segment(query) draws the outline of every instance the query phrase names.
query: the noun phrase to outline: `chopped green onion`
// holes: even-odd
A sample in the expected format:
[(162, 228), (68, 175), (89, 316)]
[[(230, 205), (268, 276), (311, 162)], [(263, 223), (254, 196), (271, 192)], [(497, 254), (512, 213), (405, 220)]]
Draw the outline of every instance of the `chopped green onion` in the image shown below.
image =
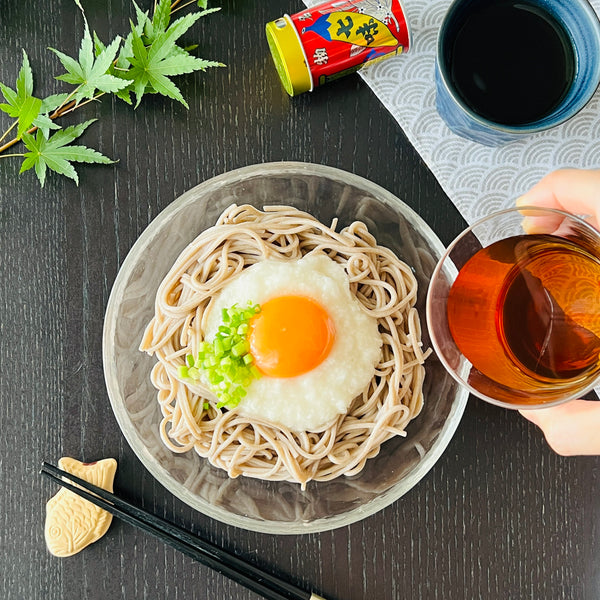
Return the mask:
[[(200, 380), (202, 376), (218, 397), (218, 408), (226, 407), (231, 408), (235, 407), (247, 393), (246, 388), (251, 384), (252, 380), (260, 377), (261, 373), (254, 364), (247, 338), (249, 330), (249, 322), (260, 310), (260, 306), (249, 303), (243, 309), (236, 304), (221, 311), (222, 324), (218, 327), (218, 331), (213, 342), (203, 341), (199, 346), (198, 355), (194, 358), (191, 354), (185, 357), (185, 364), (178, 367), (178, 376), (183, 379)], [(209, 405), (205, 402), (204, 409), (208, 410)]]
[(249, 347), (245, 339), (240, 341), (236, 345), (232, 347), (231, 352), (233, 356), (237, 358), (242, 357), (249, 351)]
[(224, 352), (224, 348), (223, 344), (221, 340), (217, 338), (214, 342), (213, 347), (215, 355), (218, 357), (222, 356)]
[(218, 363), (217, 359), (215, 355), (208, 355), (202, 362), (202, 367), (205, 369), (209, 369), (217, 365)]

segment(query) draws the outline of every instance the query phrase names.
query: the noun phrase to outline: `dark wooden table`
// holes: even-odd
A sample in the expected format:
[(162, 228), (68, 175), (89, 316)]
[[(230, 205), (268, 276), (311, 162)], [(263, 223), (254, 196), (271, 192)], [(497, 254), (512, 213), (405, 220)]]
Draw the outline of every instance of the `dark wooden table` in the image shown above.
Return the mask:
[[(119, 161), (115, 166), (80, 166), (80, 185), (51, 174), (42, 190), (32, 172), (18, 177), (20, 160), (0, 161), (0, 597), (7, 600), (202, 599), (253, 599), (257, 596), (117, 520), (103, 539), (74, 557), (59, 560), (46, 551), (43, 534), (45, 502), (57, 489), (38, 474), (41, 461), (68, 455), (87, 461), (112, 456), (120, 463), (115, 485), (122, 494), (270, 570), (281, 572), (332, 600), (564, 599), (593, 600), (600, 598), (600, 460), (596, 458), (561, 458), (548, 449), (540, 432), (520, 416), (471, 399), (458, 430), (444, 455), (421, 483), (392, 506), (361, 522), (323, 534), (276, 536), (243, 531), (212, 520), (189, 508), (154, 481), (127, 445), (112, 414), (103, 379), (101, 340), (104, 312), (113, 281), (128, 250), (152, 219), (184, 191), (215, 175), (247, 164), (294, 159), (335, 166), (373, 180), (411, 205), (447, 244), (465, 224), (393, 119), (357, 75), (291, 100), (280, 87), (265, 41), (264, 24), (284, 13), (301, 10), (300, 0), (223, 0), (221, 13), (201, 21), (185, 38), (191, 42), (201, 40), (200, 55), (225, 62), (228, 68), (182, 77), (178, 82), (191, 110), (163, 98), (146, 97), (137, 110), (110, 99), (84, 109), (76, 119), (98, 118), (82, 140)], [(24, 47), (30, 56), (39, 96), (58, 90), (59, 64), (49, 45), (75, 55), (84, 25), (72, 0), (29, 1), (3, 0), (0, 6), (0, 81), (13, 85)], [(90, 24), (103, 37), (125, 33), (134, 10), (128, 0), (83, 0)], [(139, 0), (142, 8), (150, 8), (151, 0)], [(9, 118), (0, 113), (3, 131)]]

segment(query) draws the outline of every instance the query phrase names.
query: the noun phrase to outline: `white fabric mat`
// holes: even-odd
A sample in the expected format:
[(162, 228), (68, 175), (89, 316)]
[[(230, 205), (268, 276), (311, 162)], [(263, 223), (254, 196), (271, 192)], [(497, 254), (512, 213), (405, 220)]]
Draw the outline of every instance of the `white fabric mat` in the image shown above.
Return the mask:
[[(565, 167), (600, 168), (600, 89), (581, 112), (565, 124), (500, 148), (489, 148), (461, 138), (450, 131), (438, 115), (435, 108), (434, 62), (438, 30), (451, 0), (402, 0), (412, 36), (412, 46), (406, 54), (387, 59), (361, 70), (360, 74), (395, 119), (467, 222), (471, 223), (491, 212), (512, 206), (516, 198), (526, 191), (544, 175), (554, 169)], [(600, 0), (591, 0), (591, 4), (600, 15)], [(308, 7), (319, 4), (321, 0), (303, 0)], [(372, 0), (374, 4), (387, 4), (390, 0)]]

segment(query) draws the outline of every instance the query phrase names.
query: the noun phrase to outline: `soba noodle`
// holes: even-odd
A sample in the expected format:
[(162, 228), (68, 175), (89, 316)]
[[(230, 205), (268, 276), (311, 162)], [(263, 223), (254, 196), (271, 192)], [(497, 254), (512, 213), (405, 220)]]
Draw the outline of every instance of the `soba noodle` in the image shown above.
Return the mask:
[[(147, 327), (140, 349), (158, 358), (151, 375), (163, 416), (160, 431), (163, 442), (174, 452), (195, 451), (232, 476), (243, 475), (262, 479), (297, 481), (304, 487), (309, 480), (328, 480), (343, 475), (350, 476), (359, 473), (368, 459), (378, 454), (381, 444), (394, 435), (406, 436), (405, 427), (421, 410), (425, 354), (422, 349), (420, 323), (415, 307), (417, 284), (411, 269), (386, 248), (379, 246), (362, 222), (355, 222), (338, 233), (336, 220), (328, 227), (310, 215), (291, 207), (271, 206), (261, 211), (249, 205), (231, 205), (219, 218), (216, 224), (199, 235), (182, 253), (160, 286), (156, 297), (155, 315)], [(368, 386), (352, 403), (348, 412), (319, 430), (299, 433), (266, 421), (241, 416), (236, 409), (216, 408), (216, 400), (209, 390), (178, 378), (178, 368), (189, 354), (195, 355), (205, 332), (206, 317), (219, 290), (246, 267), (259, 261), (272, 258), (294, 260), (311, 253), (324, 253), (345, 268), (353, 292), (363, 310), (377, 320), (382, 340), (382, 357)]]

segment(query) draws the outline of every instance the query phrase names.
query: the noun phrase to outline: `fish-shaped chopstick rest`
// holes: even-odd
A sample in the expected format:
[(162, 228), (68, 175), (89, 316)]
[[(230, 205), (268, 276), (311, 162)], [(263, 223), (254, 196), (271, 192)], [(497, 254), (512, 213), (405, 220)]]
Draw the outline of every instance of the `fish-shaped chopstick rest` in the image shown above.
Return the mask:
[[(112, 520), (112, 515), (104, 510), (99, 508), (67, 489), (62, 488), (46, 503), (45, 538), (47, 547), (52, 554), (59, 557), (67, 557), (75, 554), (102, 537), (108, 529)], [(113, 492), (113, 483), (117, 465), (117, 461), (111, 458), (91, 463), (83, 463), (72, 458), (62, 457), (58, 463), (58, 467), (91, 483), (108, 491)]]

